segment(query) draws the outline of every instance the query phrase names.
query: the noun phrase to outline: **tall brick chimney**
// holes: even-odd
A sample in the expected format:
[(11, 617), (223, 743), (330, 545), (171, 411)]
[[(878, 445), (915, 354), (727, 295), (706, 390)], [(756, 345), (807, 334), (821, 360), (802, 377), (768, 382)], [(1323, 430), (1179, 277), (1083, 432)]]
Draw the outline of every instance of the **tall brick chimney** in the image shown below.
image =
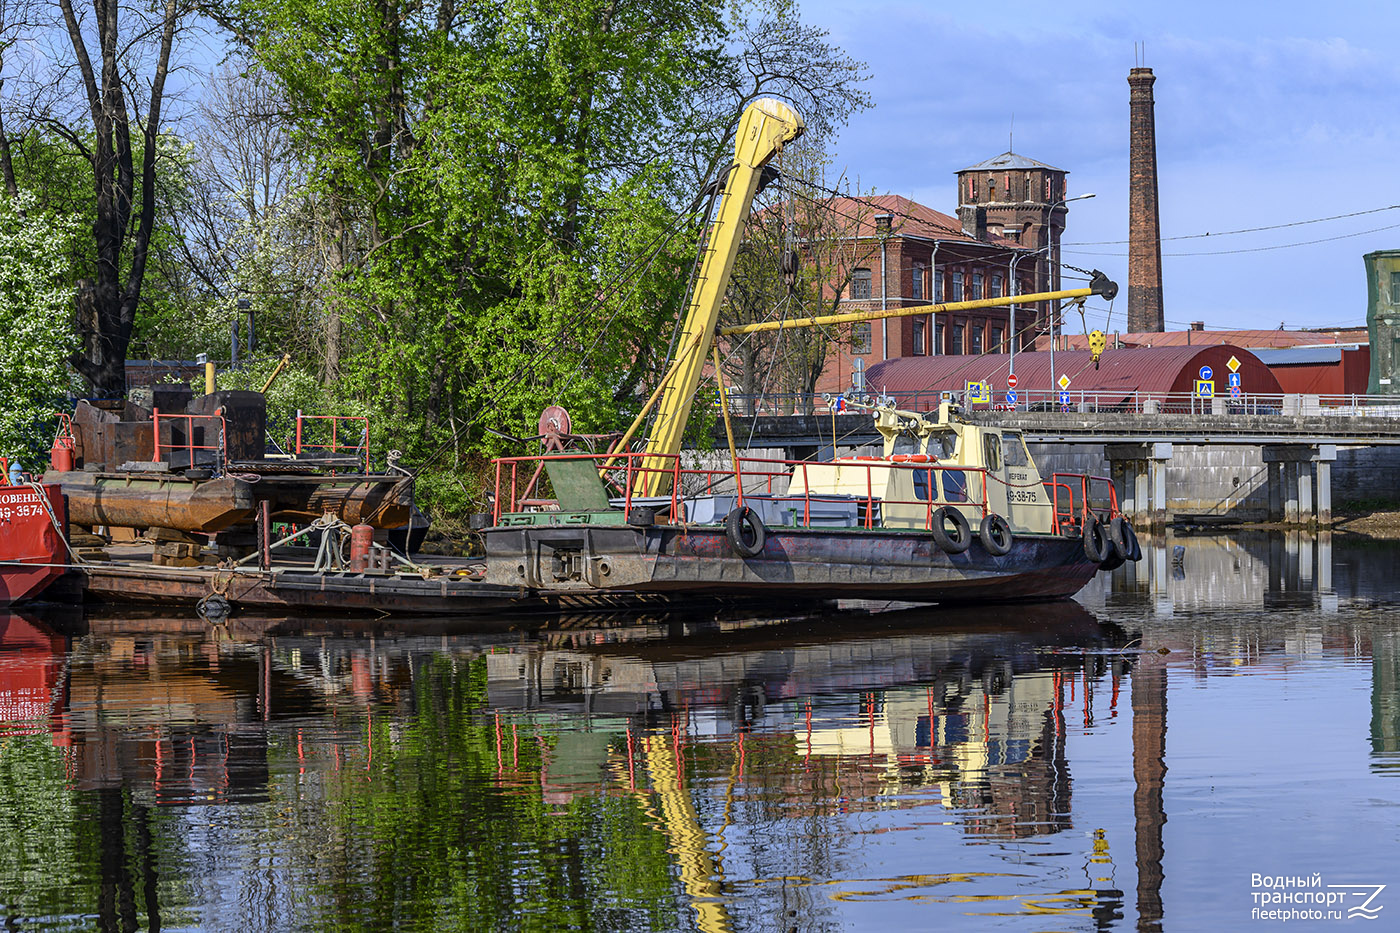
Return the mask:
[(1130, 198), (1127, 326), (1130, 332), (1162, 332), (1164, 328), (1157, 164), (1155, 148), (1154, 102), (1152, 88), (1156, 79), (1150, 68), (1134, 67), (1128, 77), (1130, 89)]

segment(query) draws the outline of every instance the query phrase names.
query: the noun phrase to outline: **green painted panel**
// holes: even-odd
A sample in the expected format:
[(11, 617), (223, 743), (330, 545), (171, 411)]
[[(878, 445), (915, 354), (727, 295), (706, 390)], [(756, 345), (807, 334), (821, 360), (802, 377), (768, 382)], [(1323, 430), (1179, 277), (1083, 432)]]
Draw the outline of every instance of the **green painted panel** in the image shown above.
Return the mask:
[(561, 459), (545, 458), (545, 469), (562, 512), (604, 511), (612, 509), (606, 489), (594, 461), (587, 459)]

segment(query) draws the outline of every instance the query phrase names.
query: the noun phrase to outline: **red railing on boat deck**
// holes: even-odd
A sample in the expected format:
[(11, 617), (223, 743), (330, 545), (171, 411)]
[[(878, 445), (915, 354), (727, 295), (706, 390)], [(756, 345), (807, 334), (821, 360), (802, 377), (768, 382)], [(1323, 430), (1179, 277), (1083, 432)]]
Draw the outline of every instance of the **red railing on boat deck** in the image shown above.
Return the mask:
[[(1054, 527), (1055, 533), (1062, 533), (1062, 527), (1082, 528), (1091, 516), (1105, 523), (1120, 514), (1116, 491), (1111, 478), (1085, 474), (1055, 473), (1045, 485), (1053, 503)], [(1078, 490), (1078, 504), (1075, 495), (1076, 486)]]
[[(589, 461), (597, 467), (614, 494), (612, 498), (629, 518), (634, 507), (667, 508), (672, 523), (685, 523), (687, 501), (705, 495), (733, 495), (738, 506), (745, 505), (745, 497), (782, 497), (786, 506), (795, 510), (800, 505), (802, 527), (812, 526), (814, 505), (855, 502), (859, 527), (880, 527), (882, 514), (892, 506), (913, 506), (925, 510), (925, 528), (932, 528), (934, 511), (945, 505), (969, 507), (982, 517), (989, 512), (987, 470), (978, 467), (901, 462), (872, 457), (839, 461), (842, 470), (866, 470), (865, 495), (812, 492), (809, 471), (816, 466), (828, 467), (833, 464), (806, 461), (739, 458), (734, 469), (681, 469), (679, 456), (636, 453), (613, 454), (557, 454), (495, 459), (493, 524), (499, 525), (503, 514), (556, 505), (558, 501), (533, 495), (548, 460)], [(924, 496), (909, 500), (890, 498), (874, 487), (872, 467), (904, 469), (916, 472), (915, 489), (923, 488)], [(642, 478), (663, 474), (671, 482), (668, 496), (638, 498), (633, 492)], [(790, 492), (798, 484), (806, 491)], [(666, 466), (653, 465), (661, 459)]]
[[(367, 416), (325, 415), (308, 415), (298, 410), (295, 423), (294, 453), (299, 456), (306, 450), (321, 450), (333, 455), (344, 453), (355, 453), (363, 460), (363, 472), (369, 473), (369, 420)], [(310, 433), (309, 426), (304, 426), (304, 422), (330, 421), (331, 434), (329, 443), (313, 443), (306, 437)], [(344, 442), (340, 427), (341, 422), (358, 422), (360, 427), (355, 443)]]
[[(154, 444), (153, 462), (161, 462), (162, 449), (167, 452), (185, 451), (189, 459), (188, 466), (195, 467), (195, 450), (208, 450), (213, 452), (216, 464), (221, 467), (226, 459), (226, 447), (227, 429), (222, 407), (213, 414), (207, 415), (175, 414), (163, 413), (156, 407), (152, 412)], [(183, 421), (185, 428), (185, 444), (175, 443), (163, 445), (161, 441), (161, 424), (163, 420), (167, 422)], [(194, 430), (196, 421), (217, 423), (217, 435), (216, 442), (211, 444), (194, 444)], [(213, 425), (205, 425), (206, 431)]]

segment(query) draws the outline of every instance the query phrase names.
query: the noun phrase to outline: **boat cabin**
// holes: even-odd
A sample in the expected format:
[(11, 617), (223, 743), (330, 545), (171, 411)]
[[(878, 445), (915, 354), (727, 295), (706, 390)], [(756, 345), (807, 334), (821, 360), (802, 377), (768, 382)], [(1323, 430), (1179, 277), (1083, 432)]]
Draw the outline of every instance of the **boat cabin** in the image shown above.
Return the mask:
[(884, 447), (882, 457), (846, 457), (829, 462), (795, 465), (789, 496), (840, 496), (879, 501), (878, 528), (927, 528), (932, 511), (945, 506), (961, 511), (975, 530), (987, 512), (1003, 516), (1016, 533), (1050, 534), (1054, 525), (1054, 506), (1019, 432), (961, 422), (951, 404), (944, 402), (935, 421), (922, 414), (889, 407), (876, 407), (874, 414)]

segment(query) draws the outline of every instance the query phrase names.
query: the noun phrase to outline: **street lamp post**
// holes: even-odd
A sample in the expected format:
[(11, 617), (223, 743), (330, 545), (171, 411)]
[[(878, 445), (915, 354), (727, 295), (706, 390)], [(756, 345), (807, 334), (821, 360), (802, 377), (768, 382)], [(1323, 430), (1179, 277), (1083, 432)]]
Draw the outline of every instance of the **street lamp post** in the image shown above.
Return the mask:
[[(1046, 230), (1049, 241), (1043, 249), (1051, 250), (1047, 255), (1051, 280), (1047, 284), (1054, 288), (1054, 273), (1059, 264), (1058, 243), (1054, 235), (1053, 214), (1057, 208), (1072, 201), (1094, 198), (1097, 194), (1088, 193), (1069, 198), (1061, 199), (1051, 205), (1047, 212)], [(1052, 302), (1050, 312), (1050, 334), (1051, 338), (1050, 359), (1050, 389), (1053, 400), (1057, 390), (1055, 378), (1055, 363), (1054, 354), (1057, 335), (1058, 313), (1058, 302)]]

